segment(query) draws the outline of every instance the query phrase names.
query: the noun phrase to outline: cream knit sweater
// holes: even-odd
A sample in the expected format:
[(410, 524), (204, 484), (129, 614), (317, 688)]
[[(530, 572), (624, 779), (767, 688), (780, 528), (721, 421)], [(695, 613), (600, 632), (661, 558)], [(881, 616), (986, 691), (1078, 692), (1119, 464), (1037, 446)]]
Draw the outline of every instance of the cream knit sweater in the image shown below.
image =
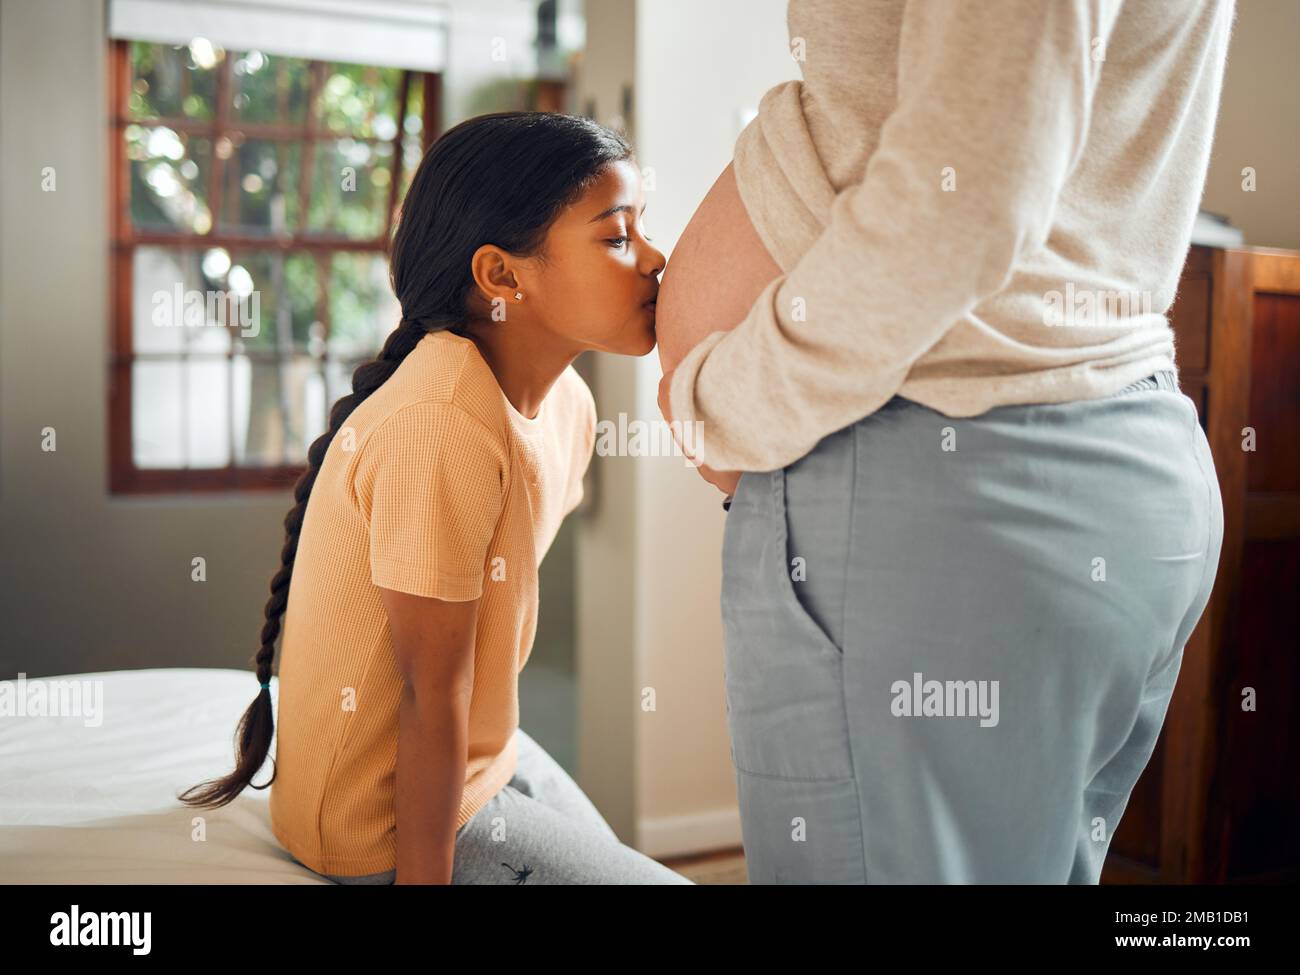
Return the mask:
[(781, 269), (735, 330), (710, 334), (679, 363), (670, 390), (673, 419), (703, 422), (699, 460), (716, 469), (763, 471), (783, 467), (808, 453), (825, 436), (872, 413), (896, 394), (955, 417), (974, 416), (999, 405), (1088, 399), (1107, 395), (1174, 362), (1173, 335), (1167, 320), (1203, 190), (1235, 4), (1226, 0), (789, 0), (787, 30), (803, 78), (770, 89), (734, 147), (737, 187), (755, 228)]

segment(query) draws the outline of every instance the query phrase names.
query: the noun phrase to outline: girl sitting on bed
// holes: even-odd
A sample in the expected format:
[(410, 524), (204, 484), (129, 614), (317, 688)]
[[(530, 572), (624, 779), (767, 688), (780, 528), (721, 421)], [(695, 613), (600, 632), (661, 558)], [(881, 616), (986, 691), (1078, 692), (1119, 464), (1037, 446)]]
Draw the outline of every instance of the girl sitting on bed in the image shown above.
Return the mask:
[(265, 763), (275, 730), (270, 684), (276, 641), (284, 619), (278, 693), (278, 735), (271, 782), (270, 811), (274, 835), (298, 862), (333, 881), (358, 883), (690, 883), (684, 878), (623, 844), (570, 777), (518, 725), (517, 675), (530, 654), (538, 612), (537, 568), (564, 517), (578, 505), (595, 435), (595, 400), (571, 363), (585, 349), (642, 357), (655, 346), (654, 302), (665, 258), (641, 232), (644, 201), (638, 166), (623, 137), (588, 120), (559, 114), (508, 112), (472, 118), (447, 131), (428, 149), (406, 197), (391, 248), (391, 282), (403, 316), (376, 359), (355, 369), (351, 393), (332, 406), (328, 430), (309, 448), (309, 468), (297, 483), (256, 659), (260, 692), (239, 723), (237, 769), (180, 795), (188, 805), (218, 808), (239, 795)]

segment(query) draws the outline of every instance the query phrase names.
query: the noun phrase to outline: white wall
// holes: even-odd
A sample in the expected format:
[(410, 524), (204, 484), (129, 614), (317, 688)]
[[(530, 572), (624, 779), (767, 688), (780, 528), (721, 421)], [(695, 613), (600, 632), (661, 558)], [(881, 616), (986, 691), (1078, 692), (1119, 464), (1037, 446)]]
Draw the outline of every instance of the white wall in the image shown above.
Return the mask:
[[(639, 844), (652, 855), (740, 842), (740, 835), (725, 709), (720, 608), (721, 546), (725, 516), (721, 493), (678, 458), (648, 458), (639, 463), (638, 550), (638, 643), (646, 649), (639, 662), (641, 684), (657, 692), (657, 712), (643, 715), (638, 743)], [(735, 139), (769, 87), (800, 75), (788, 51), (784, 0), (733, 0), (705, 3), (689, 0), (646, 0), (638, 5), (636, 127), (642, 164), (653, 169), (657, 185), (647, 209), (648, 231), (668, 254), (704, 195), (732, 158)], [(662, 372), (656, 355), (638, 361), (639, 415), (658, 418), (657, 391)]]
[[(1202, 204), (1204, 209), (1225, 214), (1243, 230), (1247, 246), (1300, 249), (1300, 160), (1296, 152), (1297, 129), (1300, 124), (1300, 88), (1295, 53), (1300, 31), (1300, 0), (1238, 0), (1236, 21), (1230, 46), (1218, 124)], [(1244, 191), (1242, 171), (1247, 166), (1256, 171), (1256, 190)]]
[[(638, 610), (635, 599), (637, 482), (631, 465), (615, 458), (593, 457), (589, 479), (589, 501), (569, 519), (575, 523), (576, 541), (575, 604), (577, 695), (577, 780), (624, 842), (635, 842), (637, 817), (635, 754), (638, 723), (634, 706), (638, 650), (633, 629)], [(587, 42), (575, 80), (575, 110), (621, 130), (624, 91), (631, 91), (635, 73), (635, 0), (596, 0), (585, 4)], [(595, 396), (599, 419), (632, 410), (636, 394), (636, 360), (588, 353), (579, 359)]]

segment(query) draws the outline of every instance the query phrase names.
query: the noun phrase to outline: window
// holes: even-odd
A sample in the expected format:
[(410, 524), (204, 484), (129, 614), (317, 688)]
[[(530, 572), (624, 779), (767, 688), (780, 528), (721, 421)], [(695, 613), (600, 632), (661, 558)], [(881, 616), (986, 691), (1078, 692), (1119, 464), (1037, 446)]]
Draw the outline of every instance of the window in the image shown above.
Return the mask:
[(327, 409), (350, 390), (352, 370), (374, 356), (401, 316), (388, 282), (387, 246), (396, 211), (431, 134), (439, 132), (440, 74), (223, 49), (200, 38), (184, 45), (112, 40), (110, 54), (111, 267), (110, 489), (114, 494), (186, 490), (284, 489), (301, 475), (309, 445), (325, 430)]

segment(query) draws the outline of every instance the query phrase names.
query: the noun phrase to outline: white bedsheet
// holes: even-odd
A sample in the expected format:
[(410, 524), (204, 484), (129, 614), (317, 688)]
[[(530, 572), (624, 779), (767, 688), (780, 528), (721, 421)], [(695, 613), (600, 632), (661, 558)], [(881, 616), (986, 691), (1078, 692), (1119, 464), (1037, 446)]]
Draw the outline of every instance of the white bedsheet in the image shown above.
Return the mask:
[[(247, 789), (237, 800), (218, 810), (198, 810), (180, 803), (175, 796), (190, 786), (233, 769), (235, 725), (259, 688), (252, 670), (172, 668), (65, 675), (40, 680), (102, 681), (102, 723), (95, 727), (84, 716), (0, 716), (0, 883), (129, 883), (133, 884), (330, 883), (294, 861), (270, 832), (269, 790)], [(206, 840), (197, 840), (195, 817), (206, 819)], [(253, 781), (263, 784), (272, 775), (269, 761)], [(270, 689), (275, 700), (279, 681), (273, 677)]]

